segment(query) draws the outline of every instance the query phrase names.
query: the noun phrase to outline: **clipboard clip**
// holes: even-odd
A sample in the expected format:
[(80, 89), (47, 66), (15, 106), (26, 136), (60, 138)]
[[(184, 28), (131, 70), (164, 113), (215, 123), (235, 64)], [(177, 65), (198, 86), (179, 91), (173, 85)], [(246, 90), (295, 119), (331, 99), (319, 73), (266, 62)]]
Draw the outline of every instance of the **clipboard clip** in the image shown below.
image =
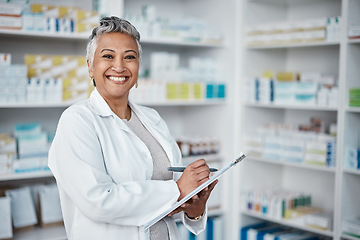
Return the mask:
[(247, 155), (243, 153), (242, 153), (234, 160), (234, 164), (236, 164), (242, 161)]

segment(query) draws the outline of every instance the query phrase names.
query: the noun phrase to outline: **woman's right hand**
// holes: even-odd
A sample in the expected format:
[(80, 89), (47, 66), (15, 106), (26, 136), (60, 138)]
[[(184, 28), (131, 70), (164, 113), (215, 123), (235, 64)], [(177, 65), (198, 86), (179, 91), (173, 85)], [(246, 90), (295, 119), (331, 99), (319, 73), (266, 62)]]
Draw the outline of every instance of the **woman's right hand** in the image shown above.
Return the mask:
[[(178, 187), (180, 192), (180, 196), (178, 200), (179, 201), (180, 200), (195, 189), (196, 188), (209, 179), (210, 170), (204, 159), (200, 159), (188, 165), (177, 182)], [(197, 196), (198, 195), (193, 196), (196, 198)]]

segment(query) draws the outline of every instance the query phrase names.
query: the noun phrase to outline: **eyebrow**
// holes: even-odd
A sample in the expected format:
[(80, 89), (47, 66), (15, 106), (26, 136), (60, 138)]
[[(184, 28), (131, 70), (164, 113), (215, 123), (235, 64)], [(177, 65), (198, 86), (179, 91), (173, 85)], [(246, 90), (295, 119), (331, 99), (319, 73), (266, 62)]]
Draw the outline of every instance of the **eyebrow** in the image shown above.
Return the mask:
[[(103, 51), (107, 51), (116, 52), (114, 50), (110, 49), (102, 49), (100, 53), (105, 52)], [(139, 54), (134, 50), (126, 50), (125, 53), (132, 52), (133, 52), (137, 55)]]
[(137, 55), (139, 54), (134, 50), (126, 50), (125, 53), (129, 52), (133, 52)]

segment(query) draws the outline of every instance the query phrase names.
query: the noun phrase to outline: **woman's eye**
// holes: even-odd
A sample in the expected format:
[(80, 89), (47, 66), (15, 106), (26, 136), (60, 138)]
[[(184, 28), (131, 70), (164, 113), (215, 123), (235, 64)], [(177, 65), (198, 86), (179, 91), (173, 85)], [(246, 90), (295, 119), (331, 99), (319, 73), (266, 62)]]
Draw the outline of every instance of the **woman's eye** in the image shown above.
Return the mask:
[(112, 55), (103, 55), (103, 58), (112, 59), (113, 58)]
[(129, 56), (125, 56), (125, 59), (136, 59), (136, 57), (132, 55), (127, 55)]

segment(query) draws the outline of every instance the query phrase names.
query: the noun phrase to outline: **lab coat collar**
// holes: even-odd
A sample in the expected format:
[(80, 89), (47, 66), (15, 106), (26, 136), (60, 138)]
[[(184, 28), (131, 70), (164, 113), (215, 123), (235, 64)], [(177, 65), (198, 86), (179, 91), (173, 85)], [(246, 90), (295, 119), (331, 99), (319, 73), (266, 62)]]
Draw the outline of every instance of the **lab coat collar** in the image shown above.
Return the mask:
[[(90, 104), (93, 106), (95, 113), (103, 117), (114, 116), (115, 118), (115, 115), (107, 103), (97, 90), (96, 87), (91, 94), (89, 98)], [(146, 114), (144, 114), (142, 110), (146, 110), (144, 109), (140, 109), (138, 105), (129, 100), (129, 105), (132, 110), (138, 115), (140, 119), (144, 119), (145, 118), (150, 117), (152, 121), (155, 125), (158, 125), (161, 120), (161, 119), (158, 115), (152, 114), (149, 112), (150, 116)]]
[(95, 112), (99, 115), (104, 117), (113, 116), (114, 114), (107, 103), (100, 94), (97, 90), (96, 87), (92, 92), (89, 98), (90, 103), (93, 107)]

